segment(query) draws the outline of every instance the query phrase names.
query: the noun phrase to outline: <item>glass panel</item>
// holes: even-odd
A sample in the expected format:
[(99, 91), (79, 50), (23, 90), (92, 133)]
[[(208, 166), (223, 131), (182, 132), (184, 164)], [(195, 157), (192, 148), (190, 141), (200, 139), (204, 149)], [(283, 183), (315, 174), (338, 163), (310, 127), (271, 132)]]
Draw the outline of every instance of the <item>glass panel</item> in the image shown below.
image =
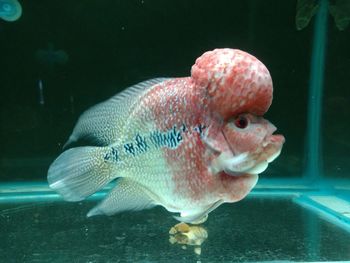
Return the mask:
[[(337, 27), (333, 16), (331, 16), (329, 26), (329, 35), (327, 57), (324, 102), (324, 117), (323, 121), (324, 149), (324, 162), (325, 174), (328, 178), (337, 179), (350, 179), (349, 175), (350, 167), (349, 157), (350, 145), (350, 137), (348, 136), (350, 128), (350, 91), (349, 87), (350, 61), (350, 52), (349, 48), (350, 44), (349, 27), (341, 30)], [(343, 6), (344, 14), (348, 16), (348, 20), (350, 20), (350, 4), (347, 8)], [(348, 1), (339, 1), (339, 3), (344, 2)]]
[[(350, 91), (349, 86), (350, 48), (349, 26), (350, 8), (348, 0), (220, 0), (216, 1), (182, 0), (175, 1), (153, 0), (103, 1), (54, 0), (48, 1), (20, 1), (23, 13), (5, 14), (7, 9), (17, 0), (2, 0), (0, 4), (0, 80), (0, 235), (1, 239), (0, 254), (5, 262), (73, 262), (198, 261), (232, 261), (236, 262), (285, 260), (298, 261), (340, 261), (350, 259), (349, 233), (324, 220), (317, 214), (294, 203), (290, 199), (277, 197), (313, 193), (322, 194), (330, 191), (315, 172), (311, 177), (318, 185), (305, 184), (306, 180), (292, 180), (304, 178), (316, 158), (303, 154), (308, 143), (307, 132), (308, 102), (314, 100), (310, 91), (311, 82), (323, 79), (323, 72), (310, 80), (311, 59), (319, 55), (313, 47), (316, 20), (313, 16), (320, 13), (318, 4), (323, 6), (324, 18), (328, 18), (328, 29), (320, 27), (321, 32), (328, 32), (323, 100), (322, 131), (323, 168), (326, 178), (336, 179), (339, 185), (330, 192), (343, 201), (349, 198), (350, 183), (339, 179), (349, 179), (350, 121)], [(156, 77), (189, 77), (192, 64), (203, 52), (224, 47), (237, 48), (248, 52), (260, 59), (270, 71), (274, 85), (274, 101), (266, 116), (287, 139), (282, 154), (261, 176), (261, 184), (253, 190), (258, 198), (247, 198), (235, 204), (225, 204), (216, 209), (196, 233), (202, 235), (202, 241), (185, 235), (169, 235), (169, 231), (175, 223), (170, 214), (161, 208), (132, 213), (127, 212), (111, 216), (86, 218), (86, 214), (95, 203), (90, 200), (82, 203), (50, 202), (45, 197), (59, 198), (49, 190), (46, 181), (47, 170), (51, 162), (62, 152), (62, 148), (80, 115), (88, 108), (141, 81)], [(321, 206), (323, 212), (342, 221), (350, 212), (336, 205), (334, 210)], [(16, 197), (26, 203), (9, 203), (6, 199)], [(41, 181), (22, 185), (21, 181)], [(303, 10), (297, 8), (297, 3), (305, 5)], [(273, 198), (262, 198), (267, 195)]]

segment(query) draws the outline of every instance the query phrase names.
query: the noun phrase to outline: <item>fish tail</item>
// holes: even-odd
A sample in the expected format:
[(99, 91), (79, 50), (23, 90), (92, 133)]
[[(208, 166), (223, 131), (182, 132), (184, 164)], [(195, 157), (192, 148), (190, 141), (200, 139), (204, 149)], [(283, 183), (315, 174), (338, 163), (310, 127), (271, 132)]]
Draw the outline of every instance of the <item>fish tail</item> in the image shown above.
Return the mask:
[(108, 162), (107, 163), (103, 157), (108, 151), (108, 147), (92, 147), (80, 147), (72, 148), (62, 153), (51, 165), (48, 171), (48, 180), (49, 186), (63, 196), (64, 199), (68, 201), (79, 201), (84, 199), (99, 190), (109, 182), (114, 179), (112, 172), (115, 167), (116, 166)]

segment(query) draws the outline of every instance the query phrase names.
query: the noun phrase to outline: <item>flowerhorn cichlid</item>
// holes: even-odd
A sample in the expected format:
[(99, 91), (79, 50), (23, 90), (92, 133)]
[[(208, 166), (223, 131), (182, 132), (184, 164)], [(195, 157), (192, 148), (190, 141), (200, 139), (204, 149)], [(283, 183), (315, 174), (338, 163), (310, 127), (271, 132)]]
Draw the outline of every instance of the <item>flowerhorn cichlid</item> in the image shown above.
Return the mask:
[(160, 205), (172, 212), (179, 213), (178, 220), (193, 223), (204, 221), (209, 213), (222, 203), (239, 201), (247, 195), (257, 182), (258, 176), (280, 153), (285, 140), (282, 135), (272, 135), (276, 128), (268, 121), (261, 117), (268, 109), (272, 101), (272, 81), (268, 70), (257, 58), (243, 51), (234, 49), (217, 49), (205, 53), (197, 59), (191, 70), (191, 77), (165, 79), (161, 78), (149, 80), (128, 88), (110, 99), (91, 108), (82, 114), (69, 139), (66, 146), (81, 139), (93, 141), (90, 146), (70, 148), (61, 154), (50, 167), (48, 173), (49, 186), (69, 201), (80, 201), (102, 188), (111, 181), (117, 179), (115, 185), (104, 200), (89, 212), (88, 216), (103, 214), (110, 215), (128, 210), (141, 210)]

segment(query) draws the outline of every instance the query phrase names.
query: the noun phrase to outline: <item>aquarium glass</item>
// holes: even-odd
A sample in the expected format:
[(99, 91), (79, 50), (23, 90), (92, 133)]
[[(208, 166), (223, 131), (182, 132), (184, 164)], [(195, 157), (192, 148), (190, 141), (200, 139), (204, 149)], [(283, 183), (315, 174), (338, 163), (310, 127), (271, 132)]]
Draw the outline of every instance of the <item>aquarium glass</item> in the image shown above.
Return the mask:
[[(0, 184), (0, 262), (262, 262), (315, 262), (350, 261), (350, 71), (350, 0), (183, 0), (173, 1), (151, 0), (0, 0)], [(142, 81), (159, 77), (174, 78), (190, 76), (192, 66), (203, 53), (217, 48), (241, 49), (255, 56), (267, 66), (273, 81), (273, 103), (264, 117), (276, 126), (278, 134), (283, 134), (286, 140), (280, 155), (260, 176), (258, 183), (246, 199), (233, 204), (223, 204), (213, 211), (205, 223), (190, 229), (202, 237), (193, 240), (187, 235), (173, 233), (177, 223), (170, 213), (160, 206), (147, 210), (86, 218), (88, 211), (104, 198), (115, 182), (83, 201), (67, 202), (47, 185), (47, 173), (50, 165), (60, 154), (81, 114), (91, 107)], [(75, 146), (86, 146), (90, 141), (82, 139)]]

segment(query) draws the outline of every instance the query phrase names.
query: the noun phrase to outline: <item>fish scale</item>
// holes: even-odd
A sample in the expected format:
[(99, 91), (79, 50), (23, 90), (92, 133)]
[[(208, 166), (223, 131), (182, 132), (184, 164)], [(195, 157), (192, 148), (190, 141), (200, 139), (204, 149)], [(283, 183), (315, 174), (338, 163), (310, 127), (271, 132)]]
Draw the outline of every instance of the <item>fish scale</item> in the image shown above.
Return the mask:
[[(132, 114), (133, 118), (130, 119), (130, 125), (127, 125), (129, 131), (147, 129), (143, 132), (149, 131), (150, 126), (145, 128), (144, 121), (155, 120), (155, 125), (150, 130), (166, 130), (172, 128), (165, 124), (164, 120), (179, 128), (184, 123), (197, 125), (200, 118), (199, 112), (188, 114), (189, 110), (193, 109), (193, 105), (184, 102), (184, 98), (189, 97), (191, 89), (188, 89), (188, 85), (183, 85), (189, 81), (188, 78), (167, 81), (164, 83), (155, 86), (144, 94), (144, 98)], [(182, 204), (179, 206), (184, 207), (189, 200), (186, 200), (188, 193), (194, 197), (199, 194), (203, 188), (198, 186), (203, 185), (201, 178), (205, 175), (201, 172), (195, 173), (201, 176), (197, 178), (193, 171), (202, 171), (204, 168), (200, 160), (203, 152), (197, 150), (202, 146), (197, 131), (190, 134), (183, 134), (183, 142), (175, 149), (170, 149), (166, 148), (157, 154), (147, 153), (147, 160), (140, 160), (134, 161), (138, 164), (142, 164), (154, 160), (159, 163), (161, 157), (165, 163), (161, 165), (154, 164), (163, 167), (166, 171), (162, 172), (168, 187), (167, 191), (174, 193), (174, 196), (178, 196), (176, 202)], [(150, 174), (143, 170), (142, 175), (137, 179), (150, 188), (154, 187), (149, 182), (149, 178), (155, 175), (153, 166)], [(196, 151), (186, 148), (190, 141), (196, 147)], [(178, 189), (187, 189), (190, 187), (192, 191), (186, 191), (183, 193)], [(162, 110), (171, 108), (176, 109), (176, 112), (166, 111)], [(157, 98), (164, 98), (159, 105)], [(154, 190), (158, 196), (162, 196), (157, 190)], [(173, 162), (177, 159), (184, 162)], [(167, 89), (163, 89), (163, 84)], [(190, 126), (190, 130), (195, 129)]]
[[(198, 200), (202, 199), (202, 193), (208, 192), (205, 190), (206, 181), (210, 181), (207, 173), (207, 168), (202, 161), (203, 158), (204, 148), (199, 137), (199, 133), (183, 134), (183, 141), (179, 147), (174, 150), (165, 148), (162, 154), (166, 160), (168, 167), (172, 167), (170, 175), (172, 180), (175, 184), (171, 190), (175, 196), (186, 198), (191, 197), (188, 201)], [(166, 90), (162, 89), (161, 85), (153, 88), (145, 94), (146, 97), (163, 98), (167, 98), (160, 107), (156, 99), (150, 100), (145, 99), (146, 105), (141, 104), (138, 110), (143, 111), (143, 108), (151, 109), (154, 113), (154, 118), (156, 121), (156, 129), (163, 130), (170, 129), (165, 124), (164, 120), (178, 127), (183, 123), (187, 124), (191, 124), (190, 130), (194, 130), (194, 126), (198, 126), (203, 118), (206, 114), (206, 109), (207, 105), (201, 105), (203, 110), (199, 112), (199, 108), (194, 106), (192, 100), (185, 100), (185, 98), (190, 98), (192, 94), (192, 90), (191, 85), (193, 85), (189, 78), (182, 79), (170, 80), (163, 84), (167, 86)], [(165, 108), (173, 108), (177, 109), (175, 113), (168, 111), (161, 111)], [(187, 147), (190, 144), (195, 146), (195, 149)], [(181, 193), (181, 189), (186, 189), (186, 192)], [(141, 119), (147, 118), (143, 113)], [(174, 91), (169, 94), (168, 90)], [(139, 115), (137, 110), (135, 116)], [(180, 205), (184, 207), (185, 203)]]
[(110, 215), (128, 210), (143, 210), (159, 204), (169, 211), (181, 214), (176, 219), (186, 222), (198, 223), (206, 219), (208, 214), (222, 203), (239, 201), (247, 195), (257, 182), (259, 174), (280, 154), (284, 139), (283, 135), (274, 135), (275, 127), (260, 116), (268, 110), (272, 100), (272, 80), (266, 67), (257, 59), (248, 53), (234, 49), (217, 49), (203, 54), (192, 67), (190, 77), (167, 79), (155, 79), (136, 84), (108, 100), (93, 107), (82, 114), (66, 145), (88, 138), (92, 141), (90, 146), (74, 147), (63, 152), (51, 165), (48, 172), (48, 182), (51, 187), (69, 201), (81, 200), (102, 188), (111, 181), (116, 180), (116, 184), (103, 201), (89, 211), (88, 216), (103, 214)]

